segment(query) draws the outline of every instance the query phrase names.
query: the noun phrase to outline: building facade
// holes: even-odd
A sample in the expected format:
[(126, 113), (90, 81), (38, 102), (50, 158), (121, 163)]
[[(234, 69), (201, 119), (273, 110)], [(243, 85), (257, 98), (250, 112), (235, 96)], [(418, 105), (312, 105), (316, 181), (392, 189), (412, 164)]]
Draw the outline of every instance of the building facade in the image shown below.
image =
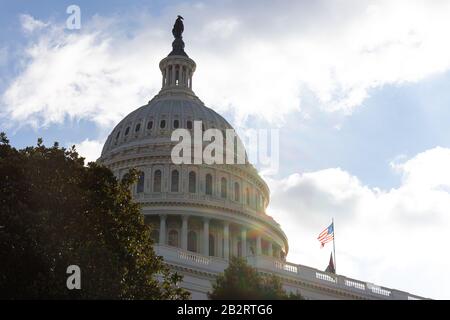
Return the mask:
[[(108, 166), (119, 179), (131, 168), (139, 169), (141, 174), (133, 192), (134, 199), (141, 204), (145, 220), (153, 226), (152, 236), (155, 242), (155, 250), (171, 268), (184, 276), (183, 286), (191, 292), (193, 299), (206, 299), (216, 275), (225, 269), (231, 256), (243, 257), (261, 273), (276, 274), (282, 279), (285, 289), (289, 291), (299, 291), (306, 299), (420, 299), (420, 297), (396, 290), (381, 287), (365, 282), (325, 272), (312, 268), (287, 262), (286, 257), (289, 250), (288, 239), (276, 221), (265, 213), (269, 202), (269, 188), (253, 166), (246, 160), (241, 164), (208, 164), (194, 160), (192, 164), (174, 164), (171, 157), (172, 149), (178, 143), (171, 140), (172, 131), (183, 127), (190, 132), (217, 129), (223, 131), (233, 128), (222, 116), (206, 106), (193, 92), (193, 76), (197, 64), (184, 52), (184, 43), (181, 36), (179, 18), (174, 27), (173, 51), (159, 63), (162, 75), (162, 87), (159, 93), (145, 105), (138, 108), (125, 117), (113, 130), (105, 143), (99, 162)], [(240, 141), (238, 137), (232, 137), (237, 145)]]

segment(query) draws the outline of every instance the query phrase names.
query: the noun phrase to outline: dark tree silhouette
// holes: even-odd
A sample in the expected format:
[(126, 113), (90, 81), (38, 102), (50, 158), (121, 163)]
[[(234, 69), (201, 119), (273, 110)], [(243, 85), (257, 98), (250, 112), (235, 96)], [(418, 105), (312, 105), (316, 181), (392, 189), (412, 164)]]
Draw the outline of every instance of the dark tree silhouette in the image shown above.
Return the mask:
[(248, 265), (244, 259), (233, 257), (230, 261), (228, 268), (222, 274), (217, 277), (216, 281), (213, 285), (213, 290), (208, 295), (210, 299), (217, 300), (287, 300), (290, 299), (301, 300), (304, 298), (298, 293), (287, 293), (283, 288), (280, 278), (274, 275), (262, 275), (254, 268)]
[[(92, 162), (85, 166), (83, 158), (79, 157), (74, 147), (70, 149), (60, 148), (57, 144), (47, 149), (39, 138), (37, 146), (18, 150), (10, 146), (7, 136), (2, 133), (0, 139), (0, 299), (186, 299), (190, 294), (177, 286), (182, 276), (171, 273), (160, 257), (156, 256), (152, 246), (149, 226), (145, 224), (139, 206), (131, 200), (130, 188), (137, 178), (137, 171), (132, 170), (119, 182), (109, 169)], [(81, 290), (68, 290), (66, 283), (67, 277), (66, 270), (69, 265), (78, 265), (81, 270)]]

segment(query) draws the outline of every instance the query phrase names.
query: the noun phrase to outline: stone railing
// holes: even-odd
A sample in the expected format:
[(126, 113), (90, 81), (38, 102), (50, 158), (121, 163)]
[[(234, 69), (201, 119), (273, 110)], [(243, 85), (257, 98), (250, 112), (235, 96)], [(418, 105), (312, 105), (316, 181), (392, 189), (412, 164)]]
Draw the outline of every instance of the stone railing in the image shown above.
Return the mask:
[[(286, 262), (278, 259), (266, 256), (247, 256), (248, 263), (259, 271), (274, 274), (282, 277), (286, 277), (315, 285), (321, 286), (354, 295), (364, 299), (380, 299), (403, 300), (422, 300), (424, 298), (401, 291), (378, 286), (371, 283), (361, 281), (325, 272), (309, 267)], [(228, 265), (228, 261), (224, 259), (216, 257), (207, 257), (199, 254), (168, 246), (155, 245), (155, 250), (158, 255), (162, 255), (165, 261), (171, 264), (175, 264), (185, 266), (189, 266), (198, 269), (203, 269), (208, 272), (217, 273), (223, 272)]]
[(178, 258), (186, 260), (189, 260), (199, 264), (208, 265), (210, 264), (210, 257), (208, 257), (185, 251), (184, 250), (182, 251), (178, 251)]
[(223, 272), (228, 265), (228, 262), (224, 259), (217, 257), (209, 257), (196, 253), (184, 250), (174, 247), (166, 245), (154, 245), (155, 253), (163, 257), (165, 262), (171, 264), (189, 268), (198, 269), (211, 273), (218, 273)]

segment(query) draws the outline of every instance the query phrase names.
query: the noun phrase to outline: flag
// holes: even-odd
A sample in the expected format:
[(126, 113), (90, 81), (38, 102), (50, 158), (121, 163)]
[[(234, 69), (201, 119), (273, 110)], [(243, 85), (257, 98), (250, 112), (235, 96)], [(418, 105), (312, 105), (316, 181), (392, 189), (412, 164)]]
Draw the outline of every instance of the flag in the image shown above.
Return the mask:
[(318, 239), (319, 240), (321, 244), (321, 248), (324, 247), (325, 244), (333, 240), (334, 238), (334, 228), (333, 223), (325, 229), (319, 234)]
[(326, 272), (335, 274), (335, 267), (333, 259), (333, 255), (331, 254), (330, 254), (330, 258), (329, 263), (325, 271)]

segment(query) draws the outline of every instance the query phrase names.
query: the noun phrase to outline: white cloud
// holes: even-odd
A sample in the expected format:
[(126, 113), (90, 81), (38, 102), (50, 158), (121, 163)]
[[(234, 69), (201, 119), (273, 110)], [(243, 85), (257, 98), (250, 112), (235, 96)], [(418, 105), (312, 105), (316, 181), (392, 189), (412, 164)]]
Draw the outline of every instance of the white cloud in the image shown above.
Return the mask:
[(79, 143), (68, 143), (68, 147), (75, 145), (76, 149), (80, 156), (84, 157), (85, 159), (85, 164), (96, 161), (100, 156), (103, 145), (105, 141), (104, 141), (85, 139), (85, 140)]
[[(448, 70), (450, 66), (450, 44), (446, 40), (450, 22), (450, 2), (446, 1), (368, 1), (327, 2), (259, 2), (246, 3), (230, 1), (225, 4), (214, 2), (167, 7), (162, 16), (156, 17), (145, 12), (84, 21), (81, 32), (63, 32), (63, 24), (49, 26), (29, 16), (22, 18), (23, 29), (35, 31), (26, 52), (24, 69), (3, 94), (4, 116), (19, 122), (29, 122), (39, 125), (62, 121), (65, 116), (89, 119), (108, 128), (127, 113), (149, 100), (160, 88), (159, 60), (170, 51), (170, 30), (175, 12), (183, 12), (186, 26), (185, 31), (186, 51), (199, 63), (193, 84), (196, 92), (205, 102), (222, 112), (232, 109), (239, 122), (250, 114), (258, 115), (275, 122), (282, 121), (285, 115), (300, 108), (304, 93), (312, 94), (317, 98), (319, 107), (325, 110), (339, 110), (349, 113), (367, 98), (371, 89), (385, 85), (419, 81), (431, 75)], [(132, 18), (133, 30), (127, 25)]]
[(449, 298), (450, 275), (446, 272), (450, 269), (450, 258), (447, 253), (448, 240), (447, 231), (450, 227), (450, 217), (448, 213), (450, 206), (450, 149), (437, 147), (426, 151), (398, 165), (398, 169), (402, 176), (402, 184), (397, 188), (382, 190), (366, 187), (354, 176), (338, 168), (329, 169), (303, 174), (294, 174), (282, 180), (267, 179), (273, 193), (269, 211), (281, 224), (289, 239), (291, 246), (287, 260), (324, 269), (327, 265), (332, 244), (327, 245), (326, 249), (319, 249), (317, 236), (335, 217), (336, 229), (337, 263), (338, 273), (351, 277), (434, 298)]
[(38, 20), (27, 14), (23, 14), (19, 16), (22, 28), (26, 33), (31, 33), (36, 30), (38, 30), (46, 27), (50, 24), (42, 21)]

